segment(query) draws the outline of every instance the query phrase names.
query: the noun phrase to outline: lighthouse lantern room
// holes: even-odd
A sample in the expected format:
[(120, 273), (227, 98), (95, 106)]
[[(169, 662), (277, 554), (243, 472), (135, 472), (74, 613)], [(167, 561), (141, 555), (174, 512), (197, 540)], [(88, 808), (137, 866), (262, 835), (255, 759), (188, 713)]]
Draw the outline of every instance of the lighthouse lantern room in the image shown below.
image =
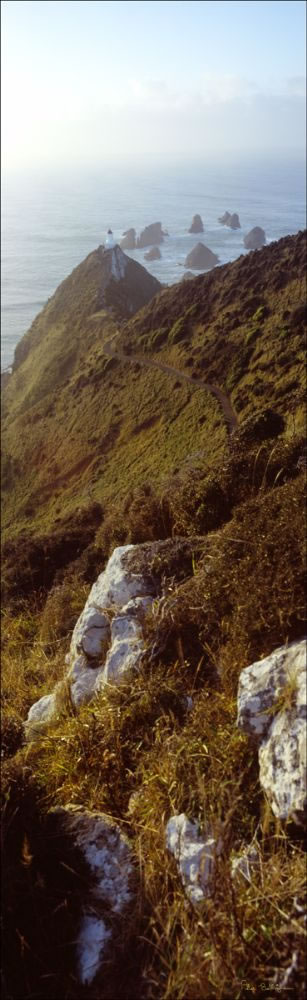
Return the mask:
[(105, 242), (105, 249), (107, 250), (112, 249), (116, 246), (112, 231), (110, 228), (107, 233), (107, 236)]

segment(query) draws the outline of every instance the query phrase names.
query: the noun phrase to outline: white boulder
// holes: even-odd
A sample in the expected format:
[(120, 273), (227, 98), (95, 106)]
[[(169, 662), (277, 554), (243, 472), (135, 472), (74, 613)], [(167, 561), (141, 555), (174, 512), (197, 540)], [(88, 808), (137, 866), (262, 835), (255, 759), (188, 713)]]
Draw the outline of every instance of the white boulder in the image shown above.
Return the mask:
[(134, 857), (128, 840), (117, 825), (103, 814), (79, 811), (70, 806), (54, 810), (58, 814), (65, 833), (72, 837), (75, 844), (81, 852), (89, 868), (89, 880), (82, 908), (81, 923), (76, 937), (78, 976), (83, 986), (92, 982), (106, 957), (109, 944), (113, 936), (113, 928), (116, 923), (118, 929), (118, 918), (123, 916), (133, 901), (136, 884), (136, 867)]
[(27, 720), (25, 724), (25, 728), (26, 734), (28, 728), (33, 730), (37, 729), (38, 733), (41, 726), (49, 722), (56, 714), (56, 705), (55, 692), (51, 693), (51, 694), (43, 696), (35, 703), (31, 707), (29, 711)]
[(214, 861), (222, 846), (210, 835), (205, 836), (200, 833), (198, 825), (182, 813), (171, 817), (167, 824), (166, 831), (166, 842), (168, 850), (172, 853), (177, 862), (181, 878), (187, 895), (193, 904), (201, 903), (206, 897), (210, 896), (210, 883), (214, 869)]
[[(238, 697), (238, 712), (237, 723), (240, 728), (259, 738), (267, 734), (272, 722), (272, 708), (286, 687), (296, 679), (306, 675), (306, 640), (279, 648), (266, 658), (256, 662), (242, 671), (239, 678)], [(300, 693), (299, 697), (303, 698), (299, 682)]]
[(306, 641), (302, 640), (277, 649), (267, 658), (251, 665), (241, 672), (238, 691), (238, 726), (256, 737), (260, 743), (259, 751), (260, 781), (267, 795), (274, 813), (280, 819), (293, 819), (299, 823), (306, 814)]
[[(136, 550), (136, 546), (128, 545), (116, 548), (109, 560), (106, 567), (92, 587), (84, 608), (74, 628), (69, 655), (64, 659), (68, 668), (66, 676), (73, 705), (77, 708), (86, 703), (106, 684), (118, 684), (126, 673), (138, 665), (144, 652), (143, 626), (144, 616), (152, 601), (150, 592), (153, 588), (149, 577), (142, 573), (133, 572), (129, 567), (129, 555)], [(26, 734), (31, 737), (34, 733), (34, 723), (41, 725), (57, 715), (54, 692), (39, 700), (30, 710), (25, 727)]]

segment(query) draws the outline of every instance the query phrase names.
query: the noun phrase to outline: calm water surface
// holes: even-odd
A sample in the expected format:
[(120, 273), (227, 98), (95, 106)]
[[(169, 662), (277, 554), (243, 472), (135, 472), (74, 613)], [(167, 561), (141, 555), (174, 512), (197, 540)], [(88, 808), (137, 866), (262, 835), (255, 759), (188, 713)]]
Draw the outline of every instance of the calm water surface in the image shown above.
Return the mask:
[[(144, 249), (131, 254), (162, 282), (170, 284), (180, 280), (186, 255), (199, 239), (218, 255), (221, 264), (235, 259), (244, 252), (243, 237), (254, 225), (261, 225), (265, 230), (268, 242), (305, 228), (305, 168), (303, 162), (225, 163), (143, 169), (125, 170), (124, 166), (92, 172), (36, 173), (11, 174), (4, 177), (2, 187), (2, 280), (1, 315), (2, 321), (1, 370), (12, 364), (15, 346), (58, 285), (87, 254), (104, 241), (106, 230), (111, 227), (118, 241), (124, 230), (132, 226), (138, 231), (151, 222), (160, 221), (169, 234), (161, 247), (162, 259), (151, 263), (144, 261)], [(239, 213), (242, 229), (234, 232), (220, 225), (217, 220), (226, 210)], [(201, 237), (190, 235), (187, 231), (196, 212), (201, 214), (206, 230)]]

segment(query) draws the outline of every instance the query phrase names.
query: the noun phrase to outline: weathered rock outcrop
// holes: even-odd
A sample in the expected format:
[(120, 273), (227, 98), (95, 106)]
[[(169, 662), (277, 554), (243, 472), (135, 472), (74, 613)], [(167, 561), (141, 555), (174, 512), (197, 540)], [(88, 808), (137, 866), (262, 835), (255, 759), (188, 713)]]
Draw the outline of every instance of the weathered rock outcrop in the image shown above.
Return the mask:
[(144, 229), (137, 240), (137, 247), (142, 248), (153, 245), (159, 244), (163, 241), (165, 233), (163, 232), (162, 227), (160, 221), (155, 223), (151, 224)]
[(182, 813), (171, 817), (167, 824), (166, 831), (166, 843), (168, 849), (176, 859), (184, 888), (188, 897), (193, 904), (201, 903), (206, 897), (210, 896), (210, 882), (212, 878), (214, 867), (214, 861), (222, 847), (211, 834), (202, 835), (196, 822), (190, 821), (186, 815)]
[(153, 247), (153, 248), (146, 253), (145, 252), (144, 259), (147, 260), (151, 261), (153, 260), (160, 259), (161, 257), (161, 253), (159, 248), (157, 247)]
[(196, 214), (193, 218), (191, 225), (188, 231), (190, 233), (194, 233), (196, 234), (204, 232), (204, 228), (202, 220), (200, 215)]
[[(192, 543), (177, 540), (148, 543), (141, 545), (125, 545), (115, 549), (105, 568), (92, 587), (84, 608), (74, 628), (69, 653), (66, 658), (67, 669), (65, 679), (73, 705), (78, 709), (108, 684), (118, 685), (127, 674), (138, 667), (145, 651), (143, 632), (144, 617), (159, 589), (158, 579), (147, 570), (148, 560), (161, 554), (169, 563), (171, 576), (177, 560), (181, 567), (186, 566), (187, 554), (192, 551)], [(61, 699), (61, 682), (51, 694), (45, 695), (31, 707), (25, 726), (26, 736), (32, 738), (47, 724), (59, 714)]]
[[(104, 571), (93, 585), (84, 608), (76, 624), (72, 637), (70, 651), (66, 659), (68, 668), (66, 680), (68, 684), (72, 701), (76, 708), (89, 701), (97, 691), (107, 683), (118, 684), (126, 672), (137, 666), (144, 651), (144, 645), (142, 635), (142, 619), (154, 593), (153, 581), (141, 573), (132, 572), (129, 566), (129, 553), (136, 548), (132, 544), (115, 549)], [(56, 716), (59, 699), (59, 689), (55, 689), (53, 693), (42, 698), (31, 707), (25, 727), (26, 733), (30, 735), (39, 727)]]
[(260, 742), (259, 752), (260, 782), (269, 800), (274, 814), (281, 819), (292, 819), (300, 823), (306, 815), (306, 640), (276, 649), (269, 657), (246, 668), (240, 674), (238, 694), (238, 726), (253, 736)]
[(107, 959), (115, 925), (118, 934), (119, 922), (131, 906), (135, 894), (137, 870), (131, 847), (128, 840), (117, 825), (102, 813), (76, 810), (74, 806), (53, 810), (63, 831), (73, 842), (81, 852), (89, 869), (89, 881), (84, 886), (84, 896), (80, 927), (76, 928), (77, 974), (82, 985), (90, 984), (94, 979), (102, 964)]
[(244, 238), (244, 244), (245, 248), (249, 250), (253, 249), (257, 249), (263, 246), (266, 242), (266, 238), (265, 231), (260, 227), (255, 226)]
[(223, 216), (218, 219), (219, 223), (225, 225), (234, 230), (241, 228), (239, 217), (237, 213), (232, 213), (232, 214), (227, 211)]
[(123, 237), (120, 242), (120, 248), (123, 250), (134, 250), (136, 247), (136, 231), (133, 227), (123, 233)]
[(212, 268), (217, 264), (219, 259), (217, 255), (215, 254), (200, 241), (189, 253), (186, 258), (184, 267), (193, 268), (197, 270), (208, 270)]

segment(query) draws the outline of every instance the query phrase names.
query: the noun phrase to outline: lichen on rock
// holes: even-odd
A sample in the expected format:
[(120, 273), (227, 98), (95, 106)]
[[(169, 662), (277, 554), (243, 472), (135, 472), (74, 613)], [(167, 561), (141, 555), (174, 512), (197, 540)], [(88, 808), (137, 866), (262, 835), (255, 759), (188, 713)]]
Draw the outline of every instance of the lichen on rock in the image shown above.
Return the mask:
[(86, 810), (81, 811), (68, 807), (55, 810), (63, 829), (71, 838), (83, 855), (89, 871), (89, 879), (85, 886), (80, 927), (76, 931), (77, 971), (80, 982), (88, 985), (93, 981), (107, 955), (108, 948), (113, 936), (113, 929), (133, 902), (136, 886), (136, 868), (131, 847), (128, 839), (116, 824), (103, 814)]
[(182, 813), (169, 818), (166, 829), (166, 842), (168, 850), (172, 853), (177, 862), (181, 878), (186, 893), (193, 905), (203, 902), (205, 898), (210, 896), (210, 883), (213, 875), (215, 858), (221, 849), (221, 844), (217, 842), (210, 832), (202, 835), (196, 822), (189, 820), (186, 815)]
[(268, 657), (251, 665), (242, 671), (239, 679), (238, 698), (238, 726), (255, 737), (260, 743), (259, 751), (260, 781), (267, 795), (274, 813), (280, 819), (293, 819), (300, 823), (306, 814), (306, 641), (302, 640), (277, 649)]

